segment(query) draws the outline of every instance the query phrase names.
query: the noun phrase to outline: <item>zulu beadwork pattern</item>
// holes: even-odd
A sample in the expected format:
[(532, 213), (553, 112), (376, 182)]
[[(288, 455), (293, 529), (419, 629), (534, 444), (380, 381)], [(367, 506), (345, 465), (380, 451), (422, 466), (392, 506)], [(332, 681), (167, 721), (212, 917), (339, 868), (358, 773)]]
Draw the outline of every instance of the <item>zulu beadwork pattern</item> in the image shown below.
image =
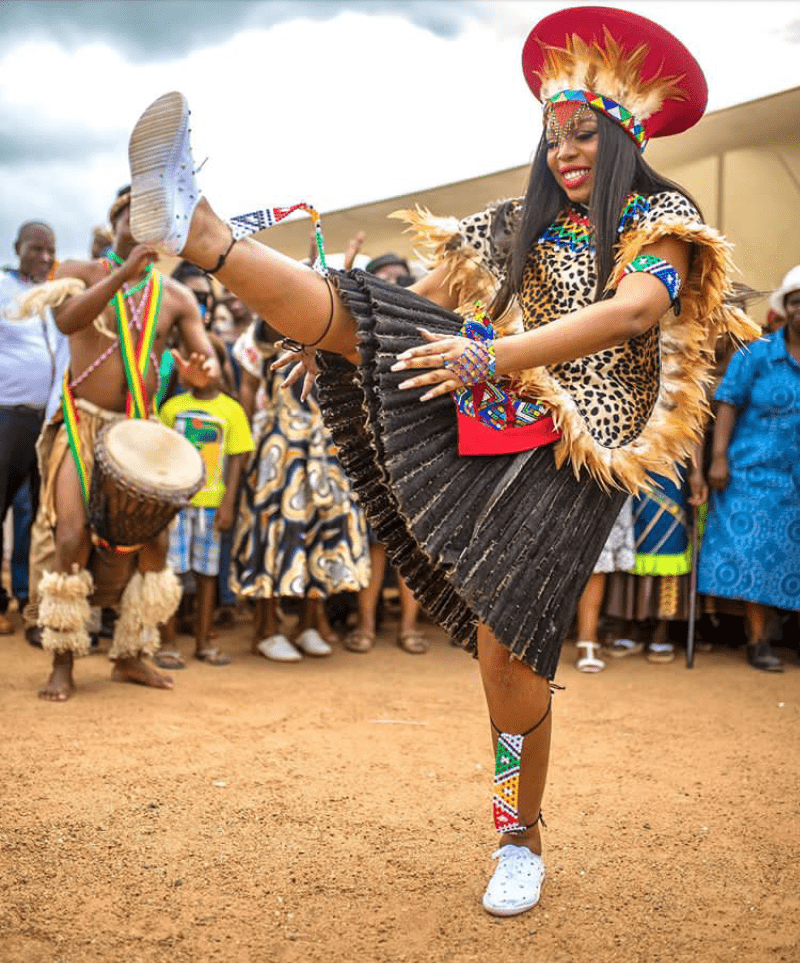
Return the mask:
[[(548, 243), (560, 248), (565, 247), (576, 253), (594, 247), (594, 239), (593, 228), (586, 212), (573, 207), (560, 214), (556, 219), (543, 233), (537, 243), (541, 244)], [(647, 198), (639, 194), (633, 193), (627, 199), (621, 213), (617, 230), (619, 234), (635, 226), (650, 209)]]
[(280, 207), (266, 208), (231, 218), (228, 222), (231, 228), (234, 240), (238, 241), (248, 236), (271, 227), (277, 224), (296, 211), (303, 211), (311, 217), (314, 226), (318, 258), (319, 272), (326, 276), (328, 272), (325, 256), (320, 214), (311, 205), (301, 202), (288, 207)]
[(601, 112), (620, 125), (636, 143), (641, 152), (647, 144), (647, 138), (644, 126), (630, 111), (609, 97), (586, 90), (564, 90), (548, 99), (548, 104), (554, 104), (569, 102), (576, 102), (585, 104)]
[(444, 367), (452, 373), (464, 386), (486, 383), (494, 377), (495, 369), (495, 355), (493, 343), (474, 341), (465, 346), (458, 358), (444, 360)]
[(524, 735), (500, 732), (498, 736), (495, 760), (495, 770), (493, 796), (493, 814), (495, 826), (498, 832), (512, 834), (524, 832), (528, 827), (519, 823), (518, 804), (520, 765)]
[(549, 243), (560, 248), (567, 248), (574, 252), (580, 252), (594, 245), (594, 234), (592, 226), (587, 215), (581, 211), (572, 208), (560, 214), (557, 218), (544, 232), (539, 238), (538, 243), (543, 244)]
[(645, 254), (640, 254), (631, 261), (624, 270), (624, 274), (647, 273), (657, 278), (664, 284), (668, 291), (671, 303), (675, 304), (679, 296), (681, 285), (681, 280), (675, 268), (662, 258), (655, 255)]
[[(542, 405), (512, 397), (502, 384), (494, 381), (487, 382), (454, 390), (452, 394), (459, 412), (470, 417), (478, 417), (483, 424), (495, 430), (533, 424), (547, 414), (548, 410)], [(477, 342), (492, 342), (495, 338), (494, 329), (486, 314), (482, 312), (482, 305), (476, 304), (476, 314), (468, 317), (461, 329), (461, 336)]]

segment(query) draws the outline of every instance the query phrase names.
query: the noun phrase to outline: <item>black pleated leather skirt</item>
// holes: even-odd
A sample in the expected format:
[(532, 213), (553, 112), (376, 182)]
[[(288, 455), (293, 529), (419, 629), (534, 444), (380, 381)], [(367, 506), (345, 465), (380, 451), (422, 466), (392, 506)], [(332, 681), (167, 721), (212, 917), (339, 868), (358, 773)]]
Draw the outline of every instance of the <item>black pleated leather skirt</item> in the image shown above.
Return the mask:
[(332, 280), (357, 322), (361, 361), (357, 369), (338, 356), (322, 353), (319, 398), (325, 420), (340, 451), (340, 458), (379, 541), (425, 610), (465, 649), (475, 652), (477, 624), (482, 621), (511, 652), (549, 680), (554, 677), (563, 640), (570, 625), (578, 600), (626, 495), (621, 492), (605, 493), (585, 471), (577, 480), (568, 462), (557, 470), (551, 445), (514, 455), (459, 457), (454, 402), (447, 396), (420, 403), (421, 390), (399, 391), (397, 385), (410, 375), (389, 370), (399, 353), (422, 342), (419, 327), (441, 334), (458, 334), (463, 319), (402, 288), (388, 284), (360, 271), (332, 275)]

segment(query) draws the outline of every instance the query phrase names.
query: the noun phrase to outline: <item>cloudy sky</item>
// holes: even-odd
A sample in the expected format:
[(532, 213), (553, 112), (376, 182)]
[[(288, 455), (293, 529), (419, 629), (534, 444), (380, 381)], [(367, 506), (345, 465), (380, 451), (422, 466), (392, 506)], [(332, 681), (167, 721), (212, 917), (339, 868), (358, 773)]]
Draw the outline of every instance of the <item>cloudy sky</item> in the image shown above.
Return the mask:
[[(526, 163), (540, 131), (540, 113), (521, 76), (520, 51), (528, 30), (540, 18), (567, 4), (532, 0), (144, 0), (73, 2), (0, 2), (0, 263), (10, 260), (16, 227), (24, 220), (42, 217), (55, 226), (60, 256), (86, 256), (91, 226), (103, 220), (111, 197), (127, 179), (127, 134), (143, 108), (165, 90), (182, 89), (192, 104), (193, 145), (198, 162), (208, 156), (200, 184), (223, 216), (306, 199), (325, 212)], [(708, 74), (711, 110), (800, 85), (800, 6), (786, 0), (650, 0), (606, 4), (634, 10), (665, 25), (692, 50)]]

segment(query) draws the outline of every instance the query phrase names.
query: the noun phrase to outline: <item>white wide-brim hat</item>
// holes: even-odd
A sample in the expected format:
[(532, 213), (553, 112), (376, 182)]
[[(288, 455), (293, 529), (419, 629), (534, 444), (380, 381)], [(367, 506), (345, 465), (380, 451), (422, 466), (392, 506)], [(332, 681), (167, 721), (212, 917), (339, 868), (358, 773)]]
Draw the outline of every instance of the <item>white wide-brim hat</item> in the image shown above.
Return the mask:
[(769, 303), (770, 309), (781, 317), (785, 317), (784, 299), (789, 294), (800, 289), (800, 264), (790, 269), (785, 276), (780, 287), (770, 295)]

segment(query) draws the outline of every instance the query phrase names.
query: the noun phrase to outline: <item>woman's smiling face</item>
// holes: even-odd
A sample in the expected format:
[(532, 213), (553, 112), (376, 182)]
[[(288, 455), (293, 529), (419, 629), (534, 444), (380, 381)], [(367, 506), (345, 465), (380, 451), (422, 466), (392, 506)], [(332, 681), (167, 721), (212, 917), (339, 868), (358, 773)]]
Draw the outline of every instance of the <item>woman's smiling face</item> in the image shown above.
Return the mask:
[(563, 131), (556, 131), (549, 122), (546, 129), (547, 145), (547, 165), (558, 185), (566, 194), (571, 202), (585, 204), (589, 203), (594, 183), (594, 172), (596, 165), (599, 139), (597, 115), (590, 111), (582, 111), (566, 125)]

